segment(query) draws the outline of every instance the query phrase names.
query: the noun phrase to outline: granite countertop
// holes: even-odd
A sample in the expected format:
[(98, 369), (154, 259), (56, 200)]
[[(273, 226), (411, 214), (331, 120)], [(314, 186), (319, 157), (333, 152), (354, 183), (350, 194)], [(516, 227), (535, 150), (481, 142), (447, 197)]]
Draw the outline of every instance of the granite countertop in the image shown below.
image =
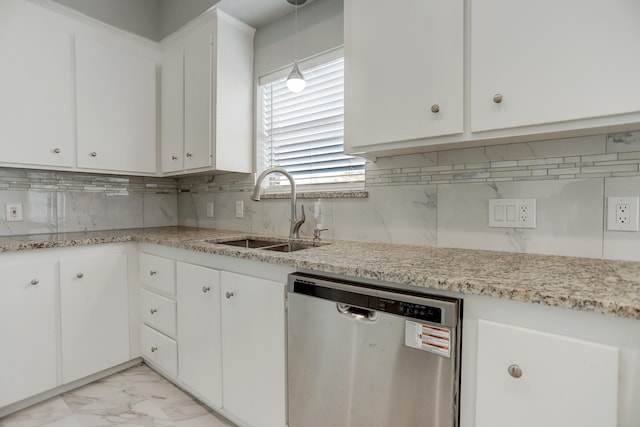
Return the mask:
[(290, 253), (284, 253), (220, 245), (215, 242), (260, 235), (246, 232), (178, 227), (139, 229), (0, 237), (0, 252), (106, 243), (136, 241), (289, 266), (296, 268), (414, 286), (542, 304), (636, 319), (640, 319), (640, 262), (632, 262), (488, 251), (349, 241), (322, 241), (330, 244)]

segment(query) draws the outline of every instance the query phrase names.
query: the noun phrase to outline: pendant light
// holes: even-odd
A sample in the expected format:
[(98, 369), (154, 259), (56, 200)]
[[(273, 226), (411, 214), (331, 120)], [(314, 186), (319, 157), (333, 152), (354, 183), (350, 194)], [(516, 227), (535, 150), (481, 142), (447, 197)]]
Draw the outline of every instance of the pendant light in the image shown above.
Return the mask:
[(286, 0), (291, 4), (295, 6), (295, 16), (294, 53), (294, 64), (292, 70), (288, 76), (286, 84), (288, 88), (291, 92), (298, 93), (305, 89), (306, 83), (303, 75), (299, 68), (297, 60), (298, 54), (298, 27), (297, 23), (298, 17), (298, 6), (304, 4), (307, 0)]

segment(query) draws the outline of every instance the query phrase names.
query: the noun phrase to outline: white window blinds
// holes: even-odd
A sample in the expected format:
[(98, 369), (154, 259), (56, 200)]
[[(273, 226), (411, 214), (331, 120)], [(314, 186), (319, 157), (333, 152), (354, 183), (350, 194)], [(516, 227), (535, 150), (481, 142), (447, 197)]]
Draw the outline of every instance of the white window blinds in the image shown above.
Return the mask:
[[(291, 93), (286, 86), (286, 78), (282, 78), (262, 86), (262, 137), (264, 142), (263, 167), (282, 167), (294, 176), (297, 185), (313, 185), (325, 187), (349, 184), (362, 188), (364, 181), (365, 160), (357, 157), (348, 156), (343, 153), (344, 129), (344, 58), (336, 60), (303, 71), (307, 86), (301, 93)], [(288, 180), (277, 173), (270, 182), (271, 187), (288, 185)]]

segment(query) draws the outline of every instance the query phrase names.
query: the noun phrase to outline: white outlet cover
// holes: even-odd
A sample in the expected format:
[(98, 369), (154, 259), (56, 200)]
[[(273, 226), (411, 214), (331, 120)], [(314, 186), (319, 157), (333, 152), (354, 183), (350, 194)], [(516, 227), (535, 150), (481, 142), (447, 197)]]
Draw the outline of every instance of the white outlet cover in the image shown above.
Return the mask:
[(7, 222), (12, 222), (23, 221), (23, 212), (21, 203), (6, 203), (6, 218)]
[(536, 229), (536, 199), (489, 199), (489, 227), (496, 228), (521, 228)]
[[(639, 229), (639, 197), (607, 197), (607, 230), (612, 231), (624, 231), (637, 232)], [(617, 221), (619, 206), (626, 206), (629, 205), (629, 211), (624, 213), (628, 216), (628, 221), (625, 222)]]
[(236, 210), (235, 214), (236, 218), (243, 218), (244, 214), (243, 205), (243, 201), (236, 201), (235, 210)]

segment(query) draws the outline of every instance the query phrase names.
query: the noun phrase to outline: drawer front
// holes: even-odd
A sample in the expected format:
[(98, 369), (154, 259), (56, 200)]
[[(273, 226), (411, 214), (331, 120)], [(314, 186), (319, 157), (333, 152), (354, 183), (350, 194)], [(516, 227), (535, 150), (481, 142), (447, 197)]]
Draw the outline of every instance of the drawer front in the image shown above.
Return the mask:
[(144, 322), (165, 333), (174, 337), (176, 334), (176, 302), (172, 300), (145, 290), (140, 290), (140, 311), (141, 318)]
[(142, 324), (140, 331), (141, 352), (143, 357), (173, 376), (177, 376), (177, 342), (146, 325)]
[(139, 281), (145, 285), (158, 290), (170, 296), (175, 296), (176, 292), (175, 265), (175, 261), (173, 260), (152, 255), (141, 253), (139, 256)]

